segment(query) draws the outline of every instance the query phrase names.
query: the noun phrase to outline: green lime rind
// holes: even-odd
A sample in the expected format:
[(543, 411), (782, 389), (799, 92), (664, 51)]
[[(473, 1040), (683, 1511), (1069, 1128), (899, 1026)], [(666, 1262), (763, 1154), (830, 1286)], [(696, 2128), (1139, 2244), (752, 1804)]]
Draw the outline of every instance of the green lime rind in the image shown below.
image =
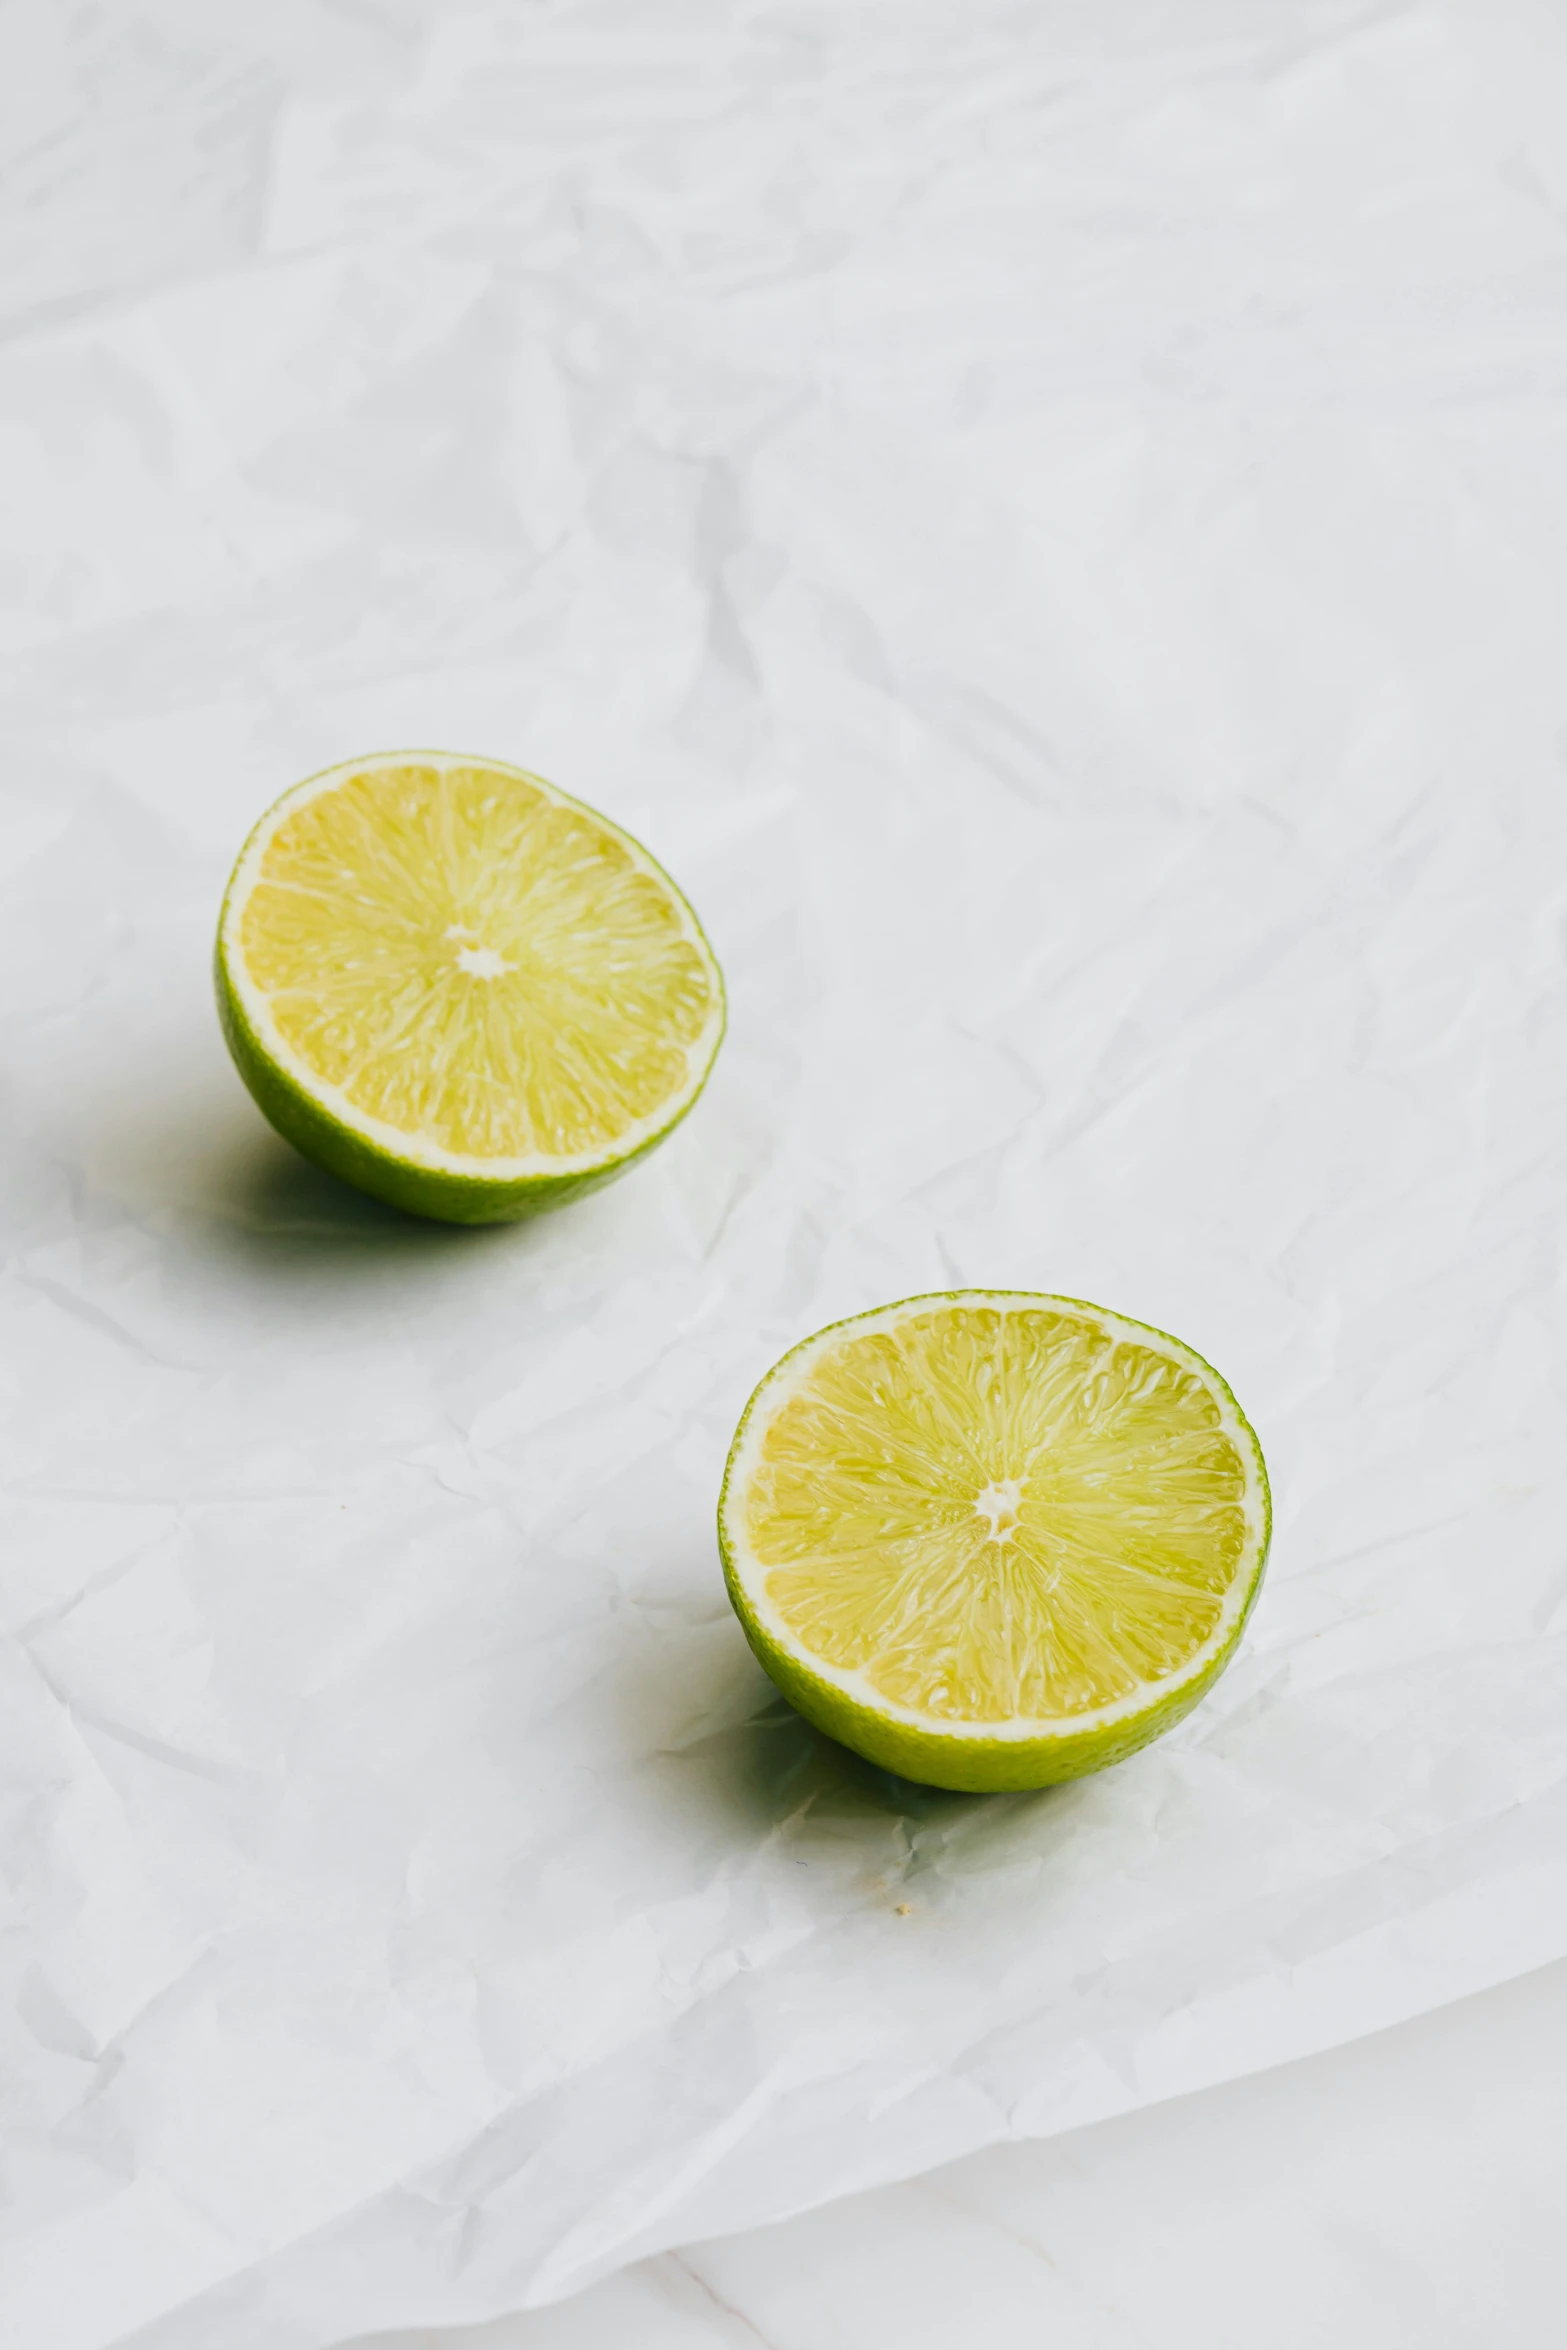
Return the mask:
[[(239, 854), (220, 912), (213, 964), (219, 1021), (233, 1061), (255, 1102), (274, 1129), (307, 1159), (363, 1192), (419, 1217), (472, 1226), (516, 1221), (560, 1206), (609, 1184), (648, 1156), (677, 1128), (704, 1091), (727, 1028), (727, 1001), (721, 969), (688, 900), (639, 841), (599, 812), (525, 770), (509, 769), (544, 787), (558, 803), (578, 808), (631, 847), (684, 911), (707, 958), (717, 991), (719, 1017), (701, 1077), (656, 1129), (585, 1167), (495, 1177), (423, 1163), (382, 1144), (331, 1107), (265, 1043), (247, 1009), (230, 969), (229, 951), (237, 885), (256, 837), (275, 819), (282, 804), (326, 776), (372, 768), (390, 759), (449, 759), (452, 754), (413, 751), (372, 754), (303, 780), (262, 815)], [(473, 763), (507, 770), (504, 762), (488, 759)]]
[[(1089, 1775), (1127, 1758), (1173, 1727), (1200, 1703), (1235, 1655), (1260, 1590), (1272, 1541), (1271, 1493), (1261, 1445), (1228, 1384), (1207, 1360), (1172, 1334), (1080, 1299), (1031, 1292), (957, 1291), (920, 1294), (829, 1325), (798, 1343), (763, 1377), (746, 1405), (728, 1455), (718, 1506), (718, 1541), (728, 1596), (754, 1654), (782, 1694), (816, 1728), (870, 1762), (917, 1784), (961, 1792), (988, 1793), (1029, 1790)], [(760, 1620), (738, 1567), (728, 1516), (732, 1485), (751, 1420), (797, 1356), (829, 1335), (918, 1306), (947, 1306), (975, 1301), (1078, 1310), (1107, 1325), (1158, 1340), (1202, 1373), (1228, 1402), (1255, 1468), (1261, 1523), (1240, 1604), (1220, 1643), (1193, 1668), (1185, 1666), (1161, 1696), (1156, 1687), (1142, 1704), (1106, 1710), (1113, 1718), (1082, 1723), (1068, 1719), (1033, 1736), (998, 1737), (907, 1719), (905, 1709), (869, 1704), (812, 1664), (800, 1647), (781, 1640)]]

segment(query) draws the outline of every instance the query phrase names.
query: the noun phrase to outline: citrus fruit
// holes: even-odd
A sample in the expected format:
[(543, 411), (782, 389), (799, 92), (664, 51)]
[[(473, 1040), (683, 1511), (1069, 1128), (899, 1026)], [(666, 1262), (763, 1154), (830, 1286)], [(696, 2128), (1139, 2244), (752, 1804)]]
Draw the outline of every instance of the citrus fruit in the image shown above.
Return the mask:
[(730, 1597), (760, 1662), (801, 1714), (873, 1762), (923, 1784), (978, 1791), (1029, 1788), (1087, 1773), (1124, 1758), (1184, 1716), (1233, 1655), (1262, 1577), (1270, 1533), (1270, 1498), (1260, 1446), (1224, 1380), (1180, 1340), (1083, 1301), (1028, 1293), (965, 1291), (912, 1298), (829, 1327), (787, 1353), (756, 1389), (732, 1443), (719, 1509), (719, 1539)]
[(609, 1181), (667, 1136), (701, 1092), (724, 1030), (721, 974), (690, 907), (655, 860), (620, 827), (531, 774), (497, 762), (410, 751), (350, 761), (297, 785), (261, 819), (239, 857), (220, 916), (215, 973), (224, 1032), (242, 1076), (272, 1124), (310, 1158), (367, 1191), (423, 1215), (467, 1224), (509, 1220)]

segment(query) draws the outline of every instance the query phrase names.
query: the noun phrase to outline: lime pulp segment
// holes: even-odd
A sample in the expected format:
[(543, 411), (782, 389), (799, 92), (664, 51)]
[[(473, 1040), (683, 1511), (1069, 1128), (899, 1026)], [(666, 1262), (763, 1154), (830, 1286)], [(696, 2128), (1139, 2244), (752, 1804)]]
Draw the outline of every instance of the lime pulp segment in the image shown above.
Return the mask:
[(1009, 1293), (953, 1293), (882, 1310), (821, 1334), (784, 1359), (754, 1397), (731, 1455), (719, 1524), (732, 1595), (763, 1662), (839, 1737), (880, 1726), (926, 1746), (932, 1776), (951, 1743), (1041, 1745), (1040, 1765), (1126, 1750), (1126, 1733), (1145, 1719), (1162, 1728), (1173, 1700), (1199, 1695), (1229, 1655), (1260, 1577), (1267, 1538), (1267, 1488), (1257, 1443), (1222, 1380), (1181, 1342), (1076, 1301)]
[(523, 770), (421, 752), (357, 761), (297, 788), (262, 821), (237, 866), (220, 930), (219, 975), (227, 1027), (242, 1069), (284, 1131), (297, 1098), (368, 1151), (403, 1165), (498, 1181), (590, 1176), (628, 1160), (669, 1130), (700, 1090), (723, 1030), (723, 994), (716, 965), (687, 903), (645, 851), (618, 827)]

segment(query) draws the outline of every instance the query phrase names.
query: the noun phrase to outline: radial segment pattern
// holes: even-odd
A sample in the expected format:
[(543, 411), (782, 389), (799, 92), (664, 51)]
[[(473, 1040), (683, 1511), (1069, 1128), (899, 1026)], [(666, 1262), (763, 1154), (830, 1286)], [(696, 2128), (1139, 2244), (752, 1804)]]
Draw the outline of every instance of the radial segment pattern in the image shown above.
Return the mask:
[(942, 1721), (978, 1723), (1078, 1717), (1170, 1675), (1212, 1635), (1247, 1545), (1246, 1469), (1208, 1386), (1181, 1361), (1058, 1310), (932, 1308), (872, 1334), (850, 1335), (818, 1356), (766, 1429), (745, 1500), (745, 1537), (771, 1603), (811, 1655), (863, 1677), (880, 1697)]
[(288, 812), (268, 844), (241, 926), (244, 960), (285, 1041), (315, 1076), (340, 1089), (354, 1110), (451, 1154), (489, 1159), (574, 1156), (607, 1148), (687, 1086), (693, 1048), (713, 1019), (716, 984), (675, 896), (608, 826), (517, 773), (470, 765), (368, 767)]

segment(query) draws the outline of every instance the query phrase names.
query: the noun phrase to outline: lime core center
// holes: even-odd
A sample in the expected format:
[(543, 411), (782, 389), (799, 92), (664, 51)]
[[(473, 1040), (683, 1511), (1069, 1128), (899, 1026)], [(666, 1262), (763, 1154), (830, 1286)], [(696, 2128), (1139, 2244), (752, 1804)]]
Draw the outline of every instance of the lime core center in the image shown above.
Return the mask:
[(493, 979), (502, 976), (513, 968), (496, 950), (484, 945), (471, 946), (465, 945), (459, 949), (456, 958), (457, 967), (474, 978)]
[(976, 1498), (974, 1505), (975, 1514), (987, 1520), (990, 1529), (985, 1539), (1001, 1546), (1010, 1541), (1015, 1530), (1021, 1501), (1023, 1479), (1008, 1478), (995, 1481), (985, 1487)]

